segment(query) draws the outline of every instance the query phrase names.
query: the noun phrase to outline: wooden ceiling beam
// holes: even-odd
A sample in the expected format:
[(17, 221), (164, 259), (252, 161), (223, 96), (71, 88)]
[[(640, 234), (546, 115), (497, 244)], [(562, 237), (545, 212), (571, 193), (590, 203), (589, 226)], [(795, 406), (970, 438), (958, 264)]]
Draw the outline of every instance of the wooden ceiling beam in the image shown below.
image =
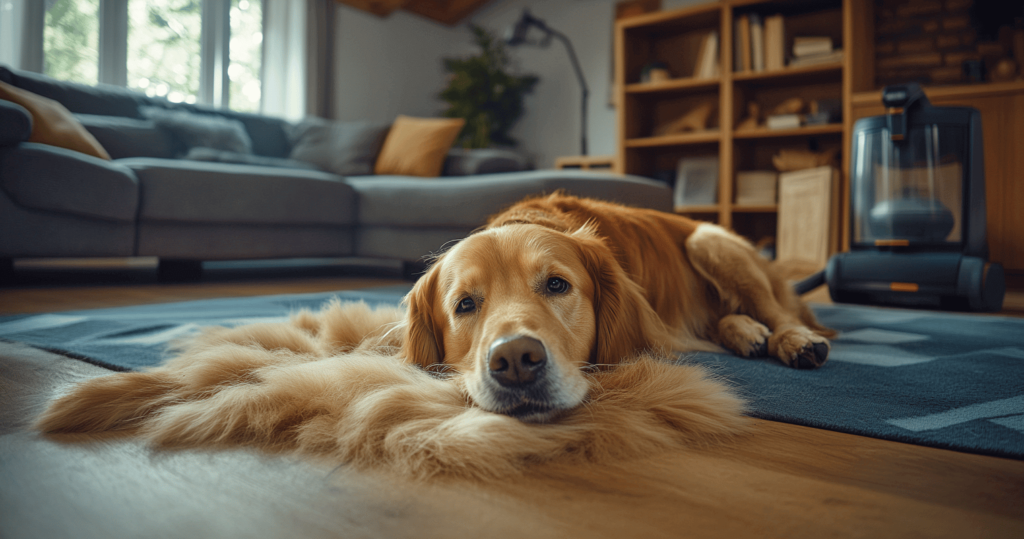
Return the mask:
[(490, 0), (337, 0), (338, 2), (385, 18), (398, 9), (402, 9), (447, 25), (456, 25), (480, 7)]
[(381, 17), (386, 17), (404, 6), (412, 0), (335, 0), (340, 3), (368, 12)]

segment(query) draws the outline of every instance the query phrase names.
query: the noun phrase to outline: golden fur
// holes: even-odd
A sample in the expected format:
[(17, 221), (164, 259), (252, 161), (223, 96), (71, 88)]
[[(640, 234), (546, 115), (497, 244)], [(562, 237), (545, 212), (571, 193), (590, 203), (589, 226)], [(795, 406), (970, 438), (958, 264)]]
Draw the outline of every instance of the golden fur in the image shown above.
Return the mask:
[(406, 298), (406, 308), (370, 308), (360, 303), (331, 303), (317, 313), (299, 312), (287, 323), (212, 328), (180, 345), (173, 359), (153, 369), (89, 379), (52, 403), (35, 424), (47, 433), (129, 431), (160, 446), (243, 445), (326, 456), (362, 467), (383, 468), (422, 479), (440, 474), (490, 479), (517, 472), (526, 463), (558, 460), (599, 462), (708, 443), (746, 430), (742, 399), (700, 367), (661, 361), (672, 351), (729, 348), (744, 356), (766, 351), (792, 365), (815, 364), (828, 332), (745, 242), (726, 232), (679, 217), (560, 195), (520, 202), (438, 258)]

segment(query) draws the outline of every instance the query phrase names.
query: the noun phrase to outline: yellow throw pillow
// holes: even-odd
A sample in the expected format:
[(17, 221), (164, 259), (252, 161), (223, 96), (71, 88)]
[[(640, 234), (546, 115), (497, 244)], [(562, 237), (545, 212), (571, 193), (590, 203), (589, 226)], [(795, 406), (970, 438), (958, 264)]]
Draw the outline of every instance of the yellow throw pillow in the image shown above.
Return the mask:
[(112, 159), (107, 152), (91, 133), (62, 105), (58, 102), (10, 85), (0, 81), (0, 98), (19, 104), (30, 112), (33, 120), (33, 126), (29, 141), (65, 148), (108, 160)]
[(399, 115), (391, 126), (376, 162), (374, 172), (378, 175), (404, 175), (426, 177), (436, 177), (440, 175), (447, 153), (464, 125), (466, 120), (459, 118), (417, 118)]

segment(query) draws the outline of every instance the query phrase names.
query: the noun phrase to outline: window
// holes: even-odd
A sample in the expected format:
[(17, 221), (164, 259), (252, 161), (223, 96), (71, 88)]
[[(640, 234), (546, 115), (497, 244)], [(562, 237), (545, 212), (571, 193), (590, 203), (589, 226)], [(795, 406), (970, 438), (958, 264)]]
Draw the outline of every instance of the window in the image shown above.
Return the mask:
[[(164, 97), (174, 102), (221, 104), (236, 110), (259, 111), (261, 98), (262, 19), (262, 0), (55, 0), (47, 3), (43, 36), (43, 72), (58, 79), (93, 84), (98, 82), (124, 85), (153, 97)], [(218, 70), (226, 59), (226, 85)]]
[(201, 2), (197, 0), (167, 0), (160, 2), (144, 0), (129, 0), (128, 5), (127, 60), (127, 86), (153, 96), (167, 97), (169, 101), (195, 103), (200, 93), (202, 10)]
[(44, 31), (44, 73), (58, 79), (91, 84), (98, 83), (99, 0), (58, 0), (46, 11)]

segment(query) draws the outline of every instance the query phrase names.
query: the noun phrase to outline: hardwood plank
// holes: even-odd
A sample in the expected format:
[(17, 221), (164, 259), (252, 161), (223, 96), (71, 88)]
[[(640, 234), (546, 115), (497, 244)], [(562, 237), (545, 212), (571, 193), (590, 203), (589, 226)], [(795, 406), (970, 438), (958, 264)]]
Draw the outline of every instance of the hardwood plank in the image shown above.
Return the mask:
[(0, 346), (0, 409), (17, 411), (4, 415), (0, 452), (0, 537), (244, 537), (346, 536), (369, 537), (552, 537), (561, 536), (636, 537), (821, 537), (927, 536), (932, 537), (1019, 537), (1024, 531), (1024, 462), (957, 453), (759, 420), (753, 433), (724, 444), (603, 466), (538, 466), (498, 484), (446, 481), (417, 483), (314, 459), (260, 454), (242, 449), (154, 451), (130, 439), (111, 437), (42, 438), (24, 430), (25, 420), (40, 409), (48, 396), (64, 390), (68, 383), (106, 373), (101, 369), (43, 352)]

